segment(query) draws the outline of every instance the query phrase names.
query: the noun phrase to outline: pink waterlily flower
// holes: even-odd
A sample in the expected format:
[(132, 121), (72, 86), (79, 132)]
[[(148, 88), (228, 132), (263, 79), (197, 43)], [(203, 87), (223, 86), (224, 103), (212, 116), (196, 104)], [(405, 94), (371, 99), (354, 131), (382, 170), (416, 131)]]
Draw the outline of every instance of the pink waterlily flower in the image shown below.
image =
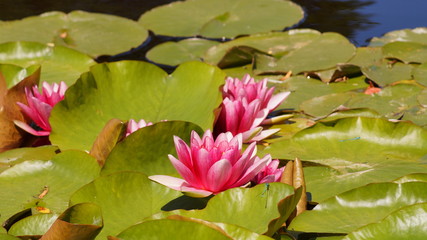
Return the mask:
[(242, 135), (233, 136), (230, 132), (221, 133), (215, 140), (210, 130), (207, 130), (201, 139), (197, 133), (193, 131), (191, 134), (191, 142), (190, 147), (181, 139), (175, 136), (174, 140), (178, 158), (169, 154), (169, 159), (178, 172), (184, 179), (161, 175), (150, 176), (149, 178), (170, 188), (183, 192), (188, 195), (195, 197), (204, 197), (224, 191), (228, 189), (247, 185), (266, 165), (271, 160), (271, 156), (267, 155), (262, 158), (256, 157), (256, 143), (250, 144), (242, 154)]
[(19, 121), (13, 121), (16, 125), (29, 133), (38, 136), (47, 136), (51, 133), (51, 128), (50, 124), (48, 120), (52, 109), (58, 102), (64, 99), (64, 95), (67, 88), (67, 86), (64, 82), (60, 82), (60, 84), (54, 83), (51, 85), (46, 82), (42, 82), (42, 91), (40, 94), (38, 87), (34, 86), (30, 91), (27, 87), (25, 90), (28, 105), (18, 102), (17, 103), (21, 109), (24, 114), (29, 117), (33, 121), (30, 125), (26, 123)]
[(137, 130), (144, 127), (153, 125), (152, 121), (147, 123), (144, 119), (142, 119), (138, 122), (132, 119), (131, 118), (128, 122), (126, 132), (126, 137)]
[(282, 176), (285, 167), (279, 168), (278, 169), (279, 164), (279, 160), (272, 160), (268, 162), (268, 164), (260, 171), (262, 172), (258, 173), (252, 181), (254, 184), (258, 184), (275, 182), (279, 182)]
[(247, 74), (241, 79), (228, 77), (223, 88), (223, 101), (221, 105), (221, 111), (214, 127), (214, 131), (215, 135), (228, 131), (235, 135), (242, 132), (244, 142), (257, 141), (261, 140), (279, 131), (278, 129), (262, 131), (262, 127), (260, 125), (267, 122), (266, 119), (267, 115), (276, 108), (289, 96), (290, 92), (281, 92), (273, 96), (274, 88), (267, 88), (267, 79), (257, 82)]

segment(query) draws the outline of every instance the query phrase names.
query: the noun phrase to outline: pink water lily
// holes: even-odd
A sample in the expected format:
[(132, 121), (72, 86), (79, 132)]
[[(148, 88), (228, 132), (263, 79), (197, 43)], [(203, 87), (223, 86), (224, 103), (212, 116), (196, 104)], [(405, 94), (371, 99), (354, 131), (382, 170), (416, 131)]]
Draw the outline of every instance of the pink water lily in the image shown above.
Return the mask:
[(126, 132), (126, 137), (137, 130), (144, 127), (153, 125), (152, 121), (147, 123), (144, 119), (142, 119), (138, 122), (132, 119), (131, 118), (128, 122)]
[(67, 88), (67, 86), (64, 82), (60, 82), (60, 84), (54, 83), (51, 85), (46, 82), (42, 82), (42, 92), (40, 93), (38, 88), (39, 87), (35, 86), (30, 90), (26, 88), (25, 91), (28, 105), (18, 102), (17, 103), (21, 109), (24, 114), (29, 117), (33, 121), (30, 125), (26, 123), (19, 121), (13, 121), (16, 125), (29, 133), (38, 136), (48, 136), (51, 131), (51, 126), (48, 120), (52, 109), (58, 102), (64, 99), (64, 95)]
[(191, 134), (191, 142), (190, 147), (181, 139), (175, 136), (174, 140), (178, 158), (169, 154), (169, 159), (178, 172), (184, 179), (161, 175), (150, 176), (150, 179), (173, 189), (184, 192), (185, 194), (196, 197), (204, 197), (224, 191), (231, 188), (247, 185), (266, 165), (271, 160), (271, 156), (267, 155), (262, 158), (256, 157), (256, 143), (250, 144), (242, 154), (242, 135), (233, 136), (230, 132), (221, 133), (215, 140), (210, 130), (207, 130), (201, 139), (197, 133), (193, 131)]
[(279, 160), (272, 160), (268, 162), (268, 163), (255, 177), (252, 181), (254, 184), (258, 184), (275, 182), (279, 182), (282, 176), (285, 167), (279, 168), (278, 169), (279, 164)]
[(235, 135), (242, 132), (244, 142), (257, 141), (267, 137), (278, 131), (279, 130), (271, 130), (264, 131), (260, 125), (265, 123), (267, 115), (276, 108), (289, 96), (290, 92), (281, 92), (273, 96), (274, 88), (267, 88), (267, 79), (257, 82), (249, 75), (245, 75), (242, 80), (230, 77), (226, 79), (226, 82), (223, 88), (223, 101), (221, 105), (221, 111), (214, 127), (214, 134), (217, 135), (228, 131)]

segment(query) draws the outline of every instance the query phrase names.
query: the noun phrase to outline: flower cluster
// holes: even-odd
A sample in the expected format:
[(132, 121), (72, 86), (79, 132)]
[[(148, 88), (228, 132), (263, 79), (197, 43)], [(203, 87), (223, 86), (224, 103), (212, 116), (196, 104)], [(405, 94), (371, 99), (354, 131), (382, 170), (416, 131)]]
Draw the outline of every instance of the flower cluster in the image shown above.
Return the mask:
[(220, 113), (214, 127), (214, 134), (217, 135), (224, 132), (230, 132), (234, 135), (242, 133), (244, 142), (257, 141), (261, 140), (277, 132), (279, 130), (268, 130), (262, 131), (261, 124), (265, 123), (268, 114), (274, 110), (278, 106), (287, 98), (290, 93), (288, 92), (281, 92), (273, 96), (274, 88), (267, 88), (267, 79), (257, 82), (249, 75), (245, 75), (242, 80), (230, 77), (226, 79), (226, 82), (223, 88), (223, 100)]
[(29, 133), (38, 136), (48, 136), (51, 131), (51, 126), (48, 120), (52, 109), (58, 102), (64, 99), (64, 95), (67, 88), (67, 86), (64, 82), (60, 82), (60, 84), (54, 83), (51, 85), (46, 82), (42, 82), (42, 91), (40, 94), (38, 87), (34, 86), (30, 91), (27, 87), (25, 90), (28, 105), (18, 102), (17, 103), (25, 115), (30, 118), (32, 122), (29, 124), (19, 121), (13, 121), (16, 125)]
[[(189, 147), (181, 138), (175, 136), (174, 140), (178, 158), (169, 154), (169, 159), (178, 172), (184, 179), (161, 175), (150, 176), (150, 179), (176, 190), (182, 191), (188, 195), (196, 197), (204, 197), (224, 191), (228, 189), (247, 185), (252, 181), (257, 178), (258, 174), (262, 174), (265, 179), (271, 180), (262, 171), (269, 167), (271, 160), (271, 156), (267, 155), (262, 158), (256, 157), (256, 143), (251, 143), (242, 154), (242, 134), (238, 134), (234, 136), (229, 132), (219, 134), (215, 140), (210, 130), (207, 130), (201, 139), (197, 133), (193, 131), (191, 135), (191, 143)], [(275, 170), (266, 172), (268, 174), (273, 171), (276, 175)]]

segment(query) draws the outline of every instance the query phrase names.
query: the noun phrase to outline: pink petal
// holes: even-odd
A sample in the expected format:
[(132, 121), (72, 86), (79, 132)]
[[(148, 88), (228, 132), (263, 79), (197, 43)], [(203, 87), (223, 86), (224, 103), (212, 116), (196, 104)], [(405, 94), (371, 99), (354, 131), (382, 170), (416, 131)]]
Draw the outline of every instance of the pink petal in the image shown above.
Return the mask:
[(261, 131), (260, 133), (251, 139), (251, 141), (258, 142), (256, 141), (260, 141), (271, 136), (280, 131), (280, 129), (269, 129), (267, 130)]
[(203, 186), (198, 178), (194, 174), (191, 169), (184, 164), (173, 156), (169, 154), (168, 156), (172, 164), (181, 176), (191, 185), (197, 187), (203, 187)]
[(266, 165), (269, 160), (271, 160), (271, 156), (270, 155), (266, 155), (261, 159), (257, 159), (252, 166), (249, 167), (244, 174), (237, 182), (232, 185), (232, 187), (236, 187), (241, 186), (245, 184), (255, 177)]
[(151, 180), (166, 186), (172, 189), (183, 192), (187, 195), (194, 197), (206, 197), (212, 194), (212, 192), (206, 190), (200, 189), (195, 188), (190, 186), (186, 181), (182, 179), (169, 176), (161, 175), (154, 175), (147, 178), (151, 179)]
[(186, 143), (183, 140), (176, 136), (174, 136), (174, 140), (176, 151), (178, 155), (178, 160), (179, 158), (181, 162), (188, 167), (193, 167), (193, 164), (191, 158), (191, 154), (190, 149)]
[(27, 124), (23, 122), (15, 120), (14, 123), (19, 127), (29, 133), (36, 136), (48, 136), (50, 133), (50, 131), (46, 131), (40, 130), (42, 131), (37, 131)]
[(249, 143), (247, 142), (256, 141), (252, 139), (254, 138), (261, 133), (263, 128), (261, 127), (255, 127), (257, 128), (253, 128), (247, 131), (242, 134), (244, 144), (245, 143)]
[(208, 186), (206, 188), (211, 191), (215, 193), (229, 188), (223, 185), (227, 182), (231, 175), (232, 166), (228, 160), (226, 159), (221, 159), (213, 164), (211, 168), (209, 170), (207, 174), (207, 182)]
[(278, 107), (290, 94), (290, 92), (281, 92), (277, 94), (272, 96), (269, 102), (268, 101), (267, 110), (268, 108), (270, 112), (271, 111)]

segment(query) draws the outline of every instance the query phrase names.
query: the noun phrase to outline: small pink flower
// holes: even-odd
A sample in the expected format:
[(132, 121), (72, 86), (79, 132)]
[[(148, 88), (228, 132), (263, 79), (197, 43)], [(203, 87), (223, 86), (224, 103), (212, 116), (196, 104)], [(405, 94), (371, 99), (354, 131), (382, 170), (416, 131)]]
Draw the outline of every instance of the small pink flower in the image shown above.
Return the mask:
[(147, 123), (145, 120), (142, 119), (137, 123), (135, 120), (131, 119), (128, 122), (128, 123), (126, 131), (126, 137), (137, 130), (144, 127), (153, 125), (152, 121)]
[(42, 92), (40, 93), (37, 86), (33, 86), (32, 91), (27, 88), (25, 90), (28, 106), (22, 103), (18, 102), (17, 103), (20, 107), (23, 113), (29, 117), (33, 122), (29, 125), (26, 123), (19, 121), (13, 121), (16, 125), (29, 133), (38, 136), (47, 136), (51, 133), (51, 128), (50, 124), (48, 120), (52, 109), (58, 102), (64, 99), (64, 95), (67, 88), (67, 86), (64, 82), (60, 82), (60, 84), (54, 83), (51, 85), (46, 82), (42, 82)]
[(262, 169), (260, 173), (258, 173), (252, 181), (253, 183), (258, 184), (275, 182), (279, 182), (282, 176), (285, 167), (279, 168), (278, 169), (279, 164), (279, 160), (272, 160)]
[(198, 197), (204, 197), (224, 191), (231, 188), (243, 186), (249, 183), (266, 165), (271, 160), (271, 156), (267, 155), (260, 159), (256, 154), (256, 143), (250, 144), (242, 154), (242, 135), (233, 136), (230, 132), (221, 133), (215, 140), (210, 130), (207, 130), (201, 140), (197, 133), (193, 131), (191, 135), (191, 142), (190, 147), (181, 139), (175, 136), (174, 140), (178, 158), (169, 154), (169, 159), (178, 172), (184, 179), (161, 175), (150, 176), (149, 178), (170, 188), (181, 191), (188, 195)]
[(274, 88), (267, 88), (267, 79), (257, 82), (249, 75), (245, 75), (242, 80), (230, 77), (226, 79), (226, 82), (223, 88), (223, 101), (221, 107), (221, 111), (214, 127), (214, 131), (215, 135), (228, 131), (235, 135), (239, 133), (243, 133), (243, 141), (247, 142), (256, 140), (260, 140), (273, 134), (279, 130), (271, 131), (273, 130), (262, 131), (262, 127), (259, 126), (264, 123), (267, 115), (283, 102), (291, 92), (281, 92), (273, 96)]

